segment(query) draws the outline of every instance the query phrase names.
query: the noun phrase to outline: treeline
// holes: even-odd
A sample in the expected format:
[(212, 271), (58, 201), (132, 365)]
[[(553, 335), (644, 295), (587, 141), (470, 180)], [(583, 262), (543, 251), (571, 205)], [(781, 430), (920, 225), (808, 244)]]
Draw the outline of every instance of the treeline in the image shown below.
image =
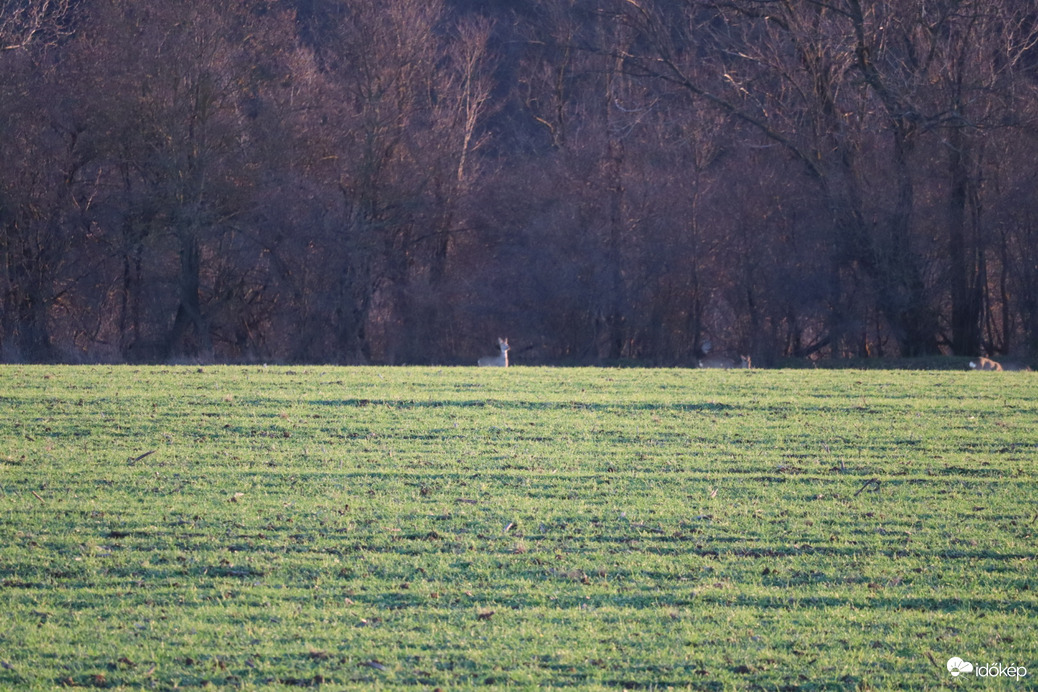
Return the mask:
[(513, 362), (689, 364), (705, 342), (764, 364), (783, 357), (1038, 354), (1038, 12), (1017, 0), (724, 0), (531, 0), (527, 2), (420, 0), (0, 0), (0, 360), (139, 362), (189, 360), (360, 363), (469, 363), (493, 352), (498, 335), (511, 338)]

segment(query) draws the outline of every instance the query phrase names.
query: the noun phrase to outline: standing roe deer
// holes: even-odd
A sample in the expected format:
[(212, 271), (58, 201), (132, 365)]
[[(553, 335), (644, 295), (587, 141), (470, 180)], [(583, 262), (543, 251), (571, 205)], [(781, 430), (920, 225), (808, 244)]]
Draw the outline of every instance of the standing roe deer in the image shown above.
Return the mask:
[(478, 362), (478, 366), (508, 367), (508, 353), (509, 347), (507, 339), (499, 338), (498, 341), (499, 342), (500, 354), (496, 356), (488, 356), (479, 358)]
[(995, 361), (984, 357), (979, 357), (974, 361), (970, 361), (969, 365), (971, 369), (978, 370), (1003, 371), (1002, 365)]
[(749, 356), (745, 355), (740, 356), (738, 363), (735, 359), (724, 356), (718, 356), (706, 356), (698, 361), (698, 368), (705, 368), (734, 369), (751, 369), (751, 360)]

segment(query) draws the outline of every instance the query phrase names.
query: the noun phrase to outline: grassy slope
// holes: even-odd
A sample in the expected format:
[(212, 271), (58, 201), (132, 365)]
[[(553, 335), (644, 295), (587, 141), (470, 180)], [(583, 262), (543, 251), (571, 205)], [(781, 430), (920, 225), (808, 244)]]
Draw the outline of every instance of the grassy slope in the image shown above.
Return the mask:
[(1028, 373), (543, 369), (6, 367), (0, 373), (0, 687), (233, 685), (243, 687), (310, 685), (461, 688), (486, 684), (540, 686), (816, 689), (961, 686), (943, 667), (953, 654), (974, 662), (1038, 667), (1035, 479), (1038, 454), (1038, 376)]

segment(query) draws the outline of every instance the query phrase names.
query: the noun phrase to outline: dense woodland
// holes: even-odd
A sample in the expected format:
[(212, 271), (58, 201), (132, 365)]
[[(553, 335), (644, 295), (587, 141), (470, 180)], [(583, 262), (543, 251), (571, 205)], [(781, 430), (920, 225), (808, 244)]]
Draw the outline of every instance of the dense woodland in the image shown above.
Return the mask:
[(1038, 346), (1038, 10), (1012, 0), (0, 0), (0, 359), (5, 361), (168, 362), (472, 363), (509, 336), (513, 362), (691, 364), (705, 341), (765, 365), (785, 358), (1005, 354), (1034, 358)]

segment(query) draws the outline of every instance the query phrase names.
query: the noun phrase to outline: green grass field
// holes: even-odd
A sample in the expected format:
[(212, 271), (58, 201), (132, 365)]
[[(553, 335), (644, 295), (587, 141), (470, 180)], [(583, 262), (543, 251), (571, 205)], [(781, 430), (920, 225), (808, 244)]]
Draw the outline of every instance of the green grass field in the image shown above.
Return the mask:
[[(201, 687), (454, 690), (487, 687), (618, 689), (1022, 689), (1038, 677), (1038, 375), (1028, 373), (861, 371), (717, 371), (535, 368), (127, 367), (3, 366), (0, 380), (0, 689)], [(1025, 666), (1026, 678), (952, 677), (944, 665), (953, 655), (979, 665)]]

